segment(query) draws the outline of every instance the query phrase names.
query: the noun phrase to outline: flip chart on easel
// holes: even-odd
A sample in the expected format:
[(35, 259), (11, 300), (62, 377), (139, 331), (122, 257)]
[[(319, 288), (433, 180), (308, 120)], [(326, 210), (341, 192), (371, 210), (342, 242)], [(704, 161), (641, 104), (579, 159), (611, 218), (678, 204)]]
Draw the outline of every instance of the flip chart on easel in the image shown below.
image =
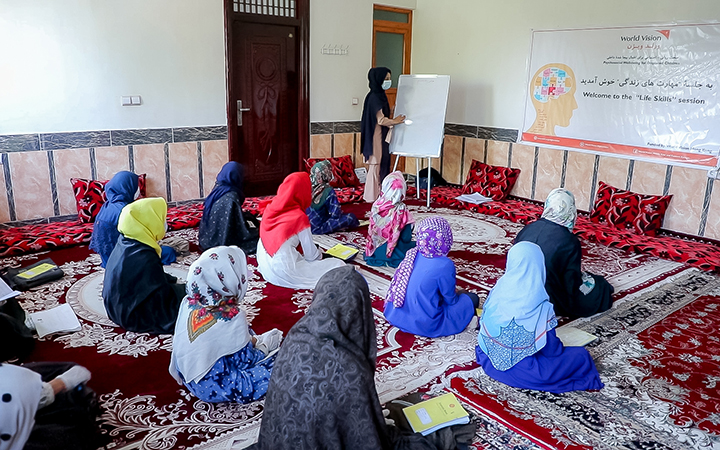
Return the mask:
[(447, 104), (450, 82), (450, 75), (401, 75), (399, 79), (395, 112), (395, 116), (406, 115), (406, 122), (395, 126), (390, 143), (390, 154), (414, 157), (439, 157), (443, 140)]

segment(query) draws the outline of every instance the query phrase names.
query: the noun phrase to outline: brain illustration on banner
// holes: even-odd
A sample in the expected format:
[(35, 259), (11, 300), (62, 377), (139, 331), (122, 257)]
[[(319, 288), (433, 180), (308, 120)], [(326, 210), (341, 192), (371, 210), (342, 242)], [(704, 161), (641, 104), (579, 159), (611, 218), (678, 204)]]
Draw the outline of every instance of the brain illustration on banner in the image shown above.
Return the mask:
[(532, 133), (550, 136), (556, 136), (555, 126), (565, 127), (569, 125), (574, 111), (578, 106), (574, 96), (576, 88), (575, 75), (571, 68), (566, 65), (558, 63), (550, 63), (540, 68), (535, 74), (531, 80), (532, 101), (536, 114), (534, 122), (527, 131)]
[(546, 103), (551, 98), (557, 98), (562, 95), (568, 93), (570, 85), (572, 87), (572, 79), (567, 77), (567, 72), (556, 67), (544, 69), (541, 74), (534, 79), (534, 97), (538, 102)]

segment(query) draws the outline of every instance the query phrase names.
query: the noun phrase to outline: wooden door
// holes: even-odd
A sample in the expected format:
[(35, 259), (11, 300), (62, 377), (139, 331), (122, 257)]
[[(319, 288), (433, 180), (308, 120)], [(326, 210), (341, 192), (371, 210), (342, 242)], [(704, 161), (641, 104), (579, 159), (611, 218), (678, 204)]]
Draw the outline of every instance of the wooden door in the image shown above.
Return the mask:
[(373, 14), (373, 20), (372, 67), (389, 67), (392, 71), (392, 86), (386, 92), (390, 106), (393, 113), (397, 92), (397, 85), (399, 74), (410, 74), (411, 64), (412, 20), (412, 10), (378, 5), (374, 5)]
[(274, 194), (278, 186), (289, 173), (301, 170), (303, 159), (309, 156), (309, 105), (308, 0), (225, 0), (226, 12), (226, 64), (227, 70), (229, 159), (244, 164), (246, 171), (244, 192), (249, 196)]

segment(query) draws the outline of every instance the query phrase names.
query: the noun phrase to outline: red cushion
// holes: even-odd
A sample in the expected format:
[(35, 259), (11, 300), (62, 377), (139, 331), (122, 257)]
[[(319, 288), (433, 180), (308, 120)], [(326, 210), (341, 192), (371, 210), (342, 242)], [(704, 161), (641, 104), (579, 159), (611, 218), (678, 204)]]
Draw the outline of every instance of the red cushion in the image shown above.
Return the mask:
[(505, 199), (512, 189), (522, 170), (518, 169), (488, 165), (473, 159), (468, 175), (467, 179), (462, 191), (463, 194), (478, 193), (497, 201)]
[(354, 171), (354, 165), (350, 155), (340, 156), (342, 157), (328, 158), (311, 158), (305, 160), (306, 170), (309, 173), (314, 164), (320, 161), (329, 160), (331, 164), (334, 177), (332, 181), (328, 184), (335, 188), (352, 187), (359, 187), (361, 184)]
[[(72, 185), (77, 207), (79, 219), (84, 223), (89, 223), (93, 222), (101, 207), (107, 201), (104, 188), (108, 180), (90, 180), (78, 178), (71, 178), (70, 181)], [(138, 176), (138, 183), (140, 191), (140, 198), (146, 197), (146, 174), (142, 174)]]
[(600, 181), (595, 203), (590, 219), (594, 223), (604, 224), (618, 229), (630, 231), (634, 233), (655, 236), (662, 225), (664, 216), (673, 195), (661, 196), (655, 196), (640, 194), (625, 190), (619, 189)]

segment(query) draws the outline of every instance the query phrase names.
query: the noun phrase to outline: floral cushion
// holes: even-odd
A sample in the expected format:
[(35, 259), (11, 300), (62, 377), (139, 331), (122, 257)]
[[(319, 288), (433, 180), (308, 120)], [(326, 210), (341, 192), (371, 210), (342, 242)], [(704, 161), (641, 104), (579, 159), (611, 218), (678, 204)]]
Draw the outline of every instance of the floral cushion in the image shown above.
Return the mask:
[(334, 177), (330, 184), (333, 188), (356, 187), (362, 186), (354, 171), (355, 168), (352, 159), (350, 155), (346, 155), (341, 157), (329, 158), (314, 158), (306, 159), (305, 162), (307, 172), (309, 172), (313, 165), (318, 162), (326, 159), (330, 161)]
[(477, 192), (484, 196), (492, 199), (498, 201), (505, 199), (509, 194), (518, 178), (521, 171), (518, 169), (488, 165), (473, 159), (462, 193), (468, 194)]
[[(70, 181), (72, 185), (79, 217), (82, 223), (93, 223), (100, 209), (107, 199), (106, 198), (104, 186), (109, 180), (90, 180), (78, 178), (71, 178)], [(141, 174), (138, 178), (138, 182), (140, 190), (140, 198), (146, 197), (146, 174)]]
[(590, 219), (594, 223), (607, 225), (618, 229), (655, 237), (662, 224), (664, 216), (673, 195), (659, 196), (644, 195), (625, 190), (619, 189), (600, 181), (595, 203)]

